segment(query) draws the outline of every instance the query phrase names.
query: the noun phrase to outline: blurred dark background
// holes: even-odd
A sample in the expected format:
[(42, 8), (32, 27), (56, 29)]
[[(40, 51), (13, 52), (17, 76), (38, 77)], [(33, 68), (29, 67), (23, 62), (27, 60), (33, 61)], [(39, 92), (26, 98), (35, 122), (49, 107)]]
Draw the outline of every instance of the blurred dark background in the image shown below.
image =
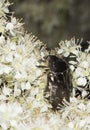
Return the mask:
[(77, 38), (82, 38), (85, 40), (90, 40), (90, 36), (89, 38), (90, 32), (90, 1), (88, 0), (11, 0), (9, 1), (15, 3), (9, 9), (15, 12), (15, 16), (19, 18), (23, 18), (23, 22), (25, 23), (25, 27), (28, 32), (31, 32), (36, 36), (42, 41), (48, 45), (48, 47), (52, 47), (56, 46), (59, 42), (61, 40), (67, 40), (73, 37), (74, 36)]

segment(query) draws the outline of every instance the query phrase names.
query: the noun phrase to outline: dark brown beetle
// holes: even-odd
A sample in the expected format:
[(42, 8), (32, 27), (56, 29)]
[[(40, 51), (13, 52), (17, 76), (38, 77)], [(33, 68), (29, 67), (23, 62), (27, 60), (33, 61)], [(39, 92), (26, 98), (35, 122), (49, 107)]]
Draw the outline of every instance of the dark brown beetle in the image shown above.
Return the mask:
[[(72, 84), (71, 80), (70, 71), (69, 67), (66, 61), (62, 59), (57, 57), (58, 56), (53, 55), (49, 55), (48, 58), (48, 66), (50, 70), (48, 74), (47, 75), (47, 85), (45, 89), (44, 96), (46, 96), (49, 101), (51, 103), (53, 110), (56, 110), (61, 108), (61, 106), (64, 106), (63, 102), (65, 99), (68, 103), (69, 101), (69, 99), (71, 94), (72, 88)], [(47, 97), (48, 93), (50, 95)]]

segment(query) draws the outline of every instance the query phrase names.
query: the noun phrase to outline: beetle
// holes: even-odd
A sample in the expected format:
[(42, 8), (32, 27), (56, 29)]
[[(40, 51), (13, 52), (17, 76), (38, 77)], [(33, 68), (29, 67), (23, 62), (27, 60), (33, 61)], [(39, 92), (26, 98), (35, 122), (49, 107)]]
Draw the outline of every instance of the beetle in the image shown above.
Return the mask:
[(44, 92), (44, 95), (51, 104), (52, 105), (52, 109), (55, 110), (60, 109), (63, 105), (64, 107), (64, 101), (65, 99), (68, 103), (70, 101), (70, 97), (72, 89), (72, 85), (70, 71), (69, 66), (65, 59), (60, 58), (54, 55), (49, 55), (48, 58), (48, 63), (49, 71), (47, 75), (47, 85)]

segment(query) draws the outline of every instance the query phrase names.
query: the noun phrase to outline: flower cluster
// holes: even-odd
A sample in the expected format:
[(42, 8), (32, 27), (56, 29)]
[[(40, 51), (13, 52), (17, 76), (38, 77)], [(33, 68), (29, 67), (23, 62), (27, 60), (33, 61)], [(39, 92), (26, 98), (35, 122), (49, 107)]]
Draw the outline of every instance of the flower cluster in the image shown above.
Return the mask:
[(6, 130), (8, 128), (12, 127), (16, 127), (21, 119), (20, 117), (22, 113), (23, 115), (23, 111), (21, 106), (19, 105), (21, 104), (19, 104), (15, 102), (15, 103), (10, 104), (12, 103), (5, 104), (5, 103), (0, 104), (0, 116), (1, 114), (0, 119), (0, 125), (3, 130), (5, 129)]
[[(0, 27), (1, 31), (0, 42), (0, 80), (0, 84), (2, 87), (2, 91), (5, 97), (6, 96), (10, 96), (12, 93), (13, 91), (14, 97), (21, 95), (22, 91), (31, 89), (32, 84), (35, 85), (37, 79), (42, 75), (43, 75), (43, 70), (41, 70), (41, 68), (36, 67), (43, 63), (42, 61), (38, 62), (44, 57), (45, 50), (44, 47), (41, 47), (41, 42), (38, 40), (33, 36), (22, 31), (22, 23), (19, 22), (16, 18), (12, 16), (10, 18), (10, 22), (7, 18), (7, 14), (5, 18), (3, 16), (1, 17), (2, 23), (2, 27), (1, 25)], [(2, 4), (4, 4), (4, 1), (2, 1)], [(2, 31), (2, 28), (3, 26), (3, 30), (5, 31)], [(5, 5), (7, 4), (6, 2)], [(40, 55), (39, 53), (40, 51)]]
[[(67, 129), (68, 130), (90, 130), (90, 102), (87, 100), (81, 100), (71, 96), (70, 103), (63, 110), (54, 112), (51, 109), (51, 105), (44, 99), (43, 94), (46, 84), (46, 75), (45, 70), (43, 66), (47, 66), (43, 58), (48, 55), (48, 53), (45, 48), (45, 45), (35, 38), (32, 34), (28, 34), (24, 31), (23, 24), (10, 13), (7, 7), (11, 4), (6, 0), (1, 0), (0, 3), (0, 129), (5, 130), (9, 129), (10, 130), (63, 130)], [(73, 79), (73, 86), (76, 88), (80, 86), (84, 86), (89, 87), (90, 81), (90, 60), (89, 55), (90, 45), (85, 52), (81, 52), (80, 45), (76, 45), (74, 40), (70, 40), (72, 41), (68, 41), (60, 43), (60, 48), (57, 48), (56, 51), (58, 55), (62, 55), (70, 58), (69, 62), (72, 73)], [(85, 95), (85, 92), (82, 93)]]
[(75, 38), (72, 38), (70, 41), (60, 42), (59, 46), (61, 47), (57, 48), (56, 47), (56, 51), (57, 55), (60, 55), (66, 58), (67, 60), (68, 58), (68, 63), (70, 67), (72, 75), (72, 79), (73, 87), (76, 89), (77, 88), (81, 91), (82, 95), (83, 99), (84, 98), (88, 95), (90, 94), (90, 43), (88, 43), (88, 48), (84, 51), (81, 50), (82, 46), (81, 42), (77, 44), (75, 40)]

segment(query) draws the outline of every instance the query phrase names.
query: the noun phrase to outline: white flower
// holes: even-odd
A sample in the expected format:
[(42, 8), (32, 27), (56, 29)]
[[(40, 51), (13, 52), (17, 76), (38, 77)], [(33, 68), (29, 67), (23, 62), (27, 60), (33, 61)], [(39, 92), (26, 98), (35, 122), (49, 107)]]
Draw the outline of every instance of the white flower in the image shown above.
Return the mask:
[[(15, 43), (11, 43), (10, 45), (10, 49), (14, 51), (16, 50), (16, 47)], [(12, 45), (11, 46), (11, 44), (12, 44)]]
[(0, 68), (0, 74), (4, 74), (2, 73), (9, 74), (12, 70), (12, 68), (5, 65), (2, 65), (1, 63)]
[(8, 100), (7, 99), (7, 98), (4, 94), (0, 94), (0, 101)]
[(26, 85), (26, 90), (30, 89), (31, 87), (31, 86), (30, 82), (27, 82)]
[(0, 0), (0, 15), (1, 17), (6, 15), (5, 14), (5, 13), (9, 13), (8, 6), (10, 5), (8, 1), (6, 3), (5, 0)]
[(0, 37), (0, 45), (4, 45), (5, 41), (5, 38), (2, 34)]
[(21, 73), (17, 71), (15, 75), (15, 79), (22, 79), (22, 74)]
[(15, 102), (16, 103), (6, 103), (8, 104), (4, 103), (0, 104), (0, 125), (2, 128), (3, 129), (7, 129), (12, 125), (16, 125), (21, 118), (21, 116), (20, 118), (22, 111), (23, 113), (23, 110), (19, 103)]
[(12, 70), (12, 68), (7, 66), (4, 66), (4, 70), (3, 68), (4, 73), (9, 74)]
[(83, 90), (82, 92), (82, 96), (83, 98), (87, 95), (87, 91)]
[(38, 69), (37, 71), (36, 69), (36, 77), (39, 77), (42, 73), (42, 71)]
[(85, 69), (89, 67), (89, 63), (87, 61), (83, 61), (79, 64), (84, 68), (85, 68)]
[(76, 103), (77, 105), (78, 101), (77, 98), (73, 97), (70, 97), (70, 102), (72, 103)]
[(30, 59), (29, 57), (31, 67), (34, 68), (35, 68), (35, 67), (37, 64), (37, 59), (35, 57), (31, 57)]
[(21, 90), (19, 89), (14, 89), (14, 97), (20, 96), (21, 94)]
[(69, 122), (68, 125), (68, 127), (73, 129), (74, 127), (74, 123), (73, 122)]
[(7, 32), (9, 30), (13, 37), (15, 35), (14, 32), (14, 26), (12, 22), (8, 22), (10, 23), (7, 23), (6, 28)]
[(17, 19), (14, 17), (13, 16), (11, 20), (14, 25), (18, 24), (17, 23)]
[(14, 55), (15, 59), (19, 60), (20, 62), (22, 59), (22, 55), (21, 55), (16, 52)]
[(31, 92), (32, 97), (38, 94), (39, 92), (39, 88), (35, 88), (37, 89), (33, 89)]
[(10, 123), (12, 127), (17, 127), (17, 121), (15, 120), (11, 120)]
[[(18, 114), (21, 114), (23, 111), (22, 108), (19, 103), (15, 102), (15, 103), (3, 103), (3, 104), (0, 104), (0, 113), (2, 113), (2, 114), (6, 114), (6, 115), (9, 114), (9, 117), (13, 117), (14, 118), (18, 116)], [(6, 114), (6, 113), (8, 113)]]
[(79, 67), (77, 68), (76, 68), (75, 72), (76, 78), (79, 77), (84, 76), (83, 71), (83, 69)]
[(14, 97), (16, 97), (20, 95), (21, 94), (21, 90), (17, 88), (17, 86), (18, 88), (17, 83), (15, 83), (14, 90)]
[(71, 45), (71, 41), (66, 41), (68, 40), (65, 41), (67, 47), (68, 49)]
[(34, 109), (35, 108), (39, 108), (41, 105), (41, 103), (39, 101), (35, 100), (34, 100), (32, 105)]
[(81, 128), (85, 126), (86, 122), (85, 118), (84, 120), (81, 120), (79, 124), (80, 129)]
[(63, 55), (64, 57), (68, 57), (70, 53), (71, 52), (67, 52), (67, 50)]
[(6, 29), (7, 30), (13, 31), (12, 30), (14, 29), (14, 25), (10, 22), (8, 24), (7, 22)]
[(26, 72), (22, 69), (23, 70), (21, 74), (22, 75), (22, 79), (27, 80), (27, 72)]
[(77, 85), (81, 86), (85, 86), (87, 82), (86, 78), (82, 77), (81, 77), (77, 79)]
[(24, 32), (22, 30), (20, 33), (20, 29), (22, 28), (20, 28), (23, 24), (18, 21), (15, 17), (11, 16), (11, 22), (7, 22), (6, 29), (6, 31), (10, 31), (11, 35), (14, 36), (19, 33), (19, 34)]
[(48, 109), (48, 105), (44, 104), (46, 105), (42, 106), (40, 112), (42, 113), (47, 111)]
[(13, 60), (13, 55), (10, 53), (9, 53), (6, 58), (6, 62), (12, 62)]
[(10, 126), (8, 124), (2, 123), (1, 126), (3, 130), (8, 130), (6, 129)]
[(21, 89), (23, 90), (27, 90), (31, 88), (31, 84), (28, 82), (27, 83), (23, 82), (21, 84)]
[(3, 92), (4, 95), (8, 95), (9, 96), (11, 91), (12, 90), (4, 85)]
[(81, 102), (78, 106), (79, 109), (81, 110), (85, 110), (86, 108), (84, 104), (82, 103)]

